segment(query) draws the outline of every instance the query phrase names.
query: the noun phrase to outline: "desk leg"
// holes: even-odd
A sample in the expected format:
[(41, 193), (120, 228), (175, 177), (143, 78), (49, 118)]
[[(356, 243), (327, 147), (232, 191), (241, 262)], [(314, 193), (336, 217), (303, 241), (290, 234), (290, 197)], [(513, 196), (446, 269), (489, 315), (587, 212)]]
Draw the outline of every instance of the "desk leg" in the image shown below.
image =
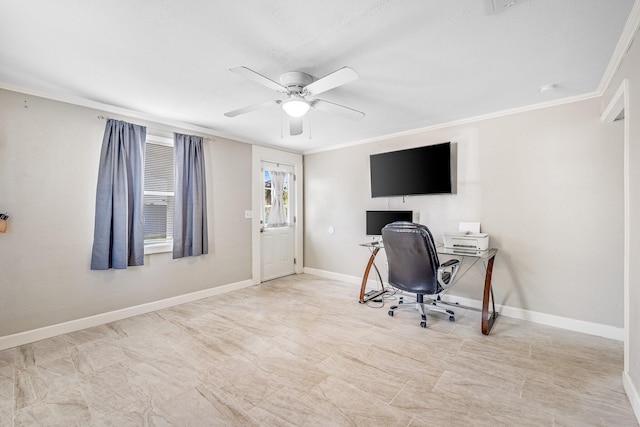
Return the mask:
[[(492, 279), (492, 272), (495, 256), (489, 259), (486, 270), (485, 280), (482, 309), (482, 332), (485, 336), (489, 334), (498, 315), (495, 308), (495, 302), (491, 283)], [(489, 314), (489, 301), (491, 301), (492, 308), (492, 312)]]
[[(386, 292), (384, 288), (384, 283), (383, 283), (379, 272), (374, 264), (375, 258), (380, 249), (379, 247), (375, 247), (370, 257), (368, 262), (364, 273), (360, 291), (359, 302), (364, 303), (369, 300), (377, 297)], [(369, 274), (372, 266), (375, 268), (381, 283), (381, 290), (371, 295), (368, 295), (365, 300), (365, 292)]]

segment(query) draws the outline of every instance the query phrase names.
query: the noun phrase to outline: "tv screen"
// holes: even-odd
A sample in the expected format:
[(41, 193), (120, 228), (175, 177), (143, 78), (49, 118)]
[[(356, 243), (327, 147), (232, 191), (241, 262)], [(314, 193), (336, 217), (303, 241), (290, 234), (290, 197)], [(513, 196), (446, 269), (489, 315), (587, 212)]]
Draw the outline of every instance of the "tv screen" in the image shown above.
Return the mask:
[(381, 235), (381, 231), (384, 226), (395, 221), (404, 221), (413, 222), (413, 211), (366, 211), (366, 235), (375, 236)]
[(452, 193), (451, 166), (451, 143), (445, 143), (398, 151), (370, 155), (371, 197), (401, 196), (410, 195)]

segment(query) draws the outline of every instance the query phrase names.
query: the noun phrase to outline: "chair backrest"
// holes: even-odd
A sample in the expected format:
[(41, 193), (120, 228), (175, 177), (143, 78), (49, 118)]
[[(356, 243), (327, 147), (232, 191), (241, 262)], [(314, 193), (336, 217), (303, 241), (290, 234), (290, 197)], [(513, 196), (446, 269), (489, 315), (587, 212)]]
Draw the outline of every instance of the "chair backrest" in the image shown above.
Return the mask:
[(407, 222), (395, 222), (385, 226), (382, 230), (382, 236), (388, 263), (390, 285), (409, 292), (432, 295), (441, 292), (442, 288), (437, 279), (437, 270), (440, 264), (431, 232), (424, 225)]

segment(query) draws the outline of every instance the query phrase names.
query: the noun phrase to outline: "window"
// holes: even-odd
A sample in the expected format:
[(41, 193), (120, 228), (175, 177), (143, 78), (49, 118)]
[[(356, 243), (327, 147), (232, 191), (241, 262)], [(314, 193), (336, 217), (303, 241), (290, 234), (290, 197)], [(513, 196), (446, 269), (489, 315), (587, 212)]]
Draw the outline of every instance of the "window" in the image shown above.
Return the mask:
[(144, 198), (144, 234), (145, 246), (171, 243), (173, 238), (174, 177), (173, 142), (168, 138), (157, 137), (149, 135), (146, 142), (145, 157)]
[(282, 201), (283, 211), (281, 215), (285, 217), (278, 220), (275, 226), (272, 222), (270, 225), (270, 217), (275, 195), (272, 186), (271, 171), (265, 170), (263, 172), (264, 197), (263, 204), (262, 223), (264, 227), (282, 226), (290, 223), (289, 196), (289, 178), (293, 175), (287, 172), (284, 178), (282, 196)]

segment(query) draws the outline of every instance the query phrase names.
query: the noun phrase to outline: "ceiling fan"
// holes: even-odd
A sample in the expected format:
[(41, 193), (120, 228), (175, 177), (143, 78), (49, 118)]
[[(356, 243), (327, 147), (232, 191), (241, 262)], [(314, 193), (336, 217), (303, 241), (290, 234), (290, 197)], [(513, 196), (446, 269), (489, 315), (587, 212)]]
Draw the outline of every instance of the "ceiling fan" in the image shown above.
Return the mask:
[(280, 83), (270, 79), (244, 66), (231, 68), (230, 71), (242, 75), (276, 91), (287, 95), (287, 99), (269, 101), (248, 106), (224, 113), (228, 117), (233, 117), (256, 110), (277, 105), (281, 106), (290, 118), (290, 136), (300, 135), (303, 130), (303, 117), (311, 107), (325, 112), (334, 113), (353, 120), (360, 120), (366, 116), (363, 112), (341, 105), (315, 98), (319, 94), (356, 80), (360, 77), (354, 70), (348, 67), (341, 68), (315, 81), (311, 75), (297, 71), (284, 73), (280, 77)]

